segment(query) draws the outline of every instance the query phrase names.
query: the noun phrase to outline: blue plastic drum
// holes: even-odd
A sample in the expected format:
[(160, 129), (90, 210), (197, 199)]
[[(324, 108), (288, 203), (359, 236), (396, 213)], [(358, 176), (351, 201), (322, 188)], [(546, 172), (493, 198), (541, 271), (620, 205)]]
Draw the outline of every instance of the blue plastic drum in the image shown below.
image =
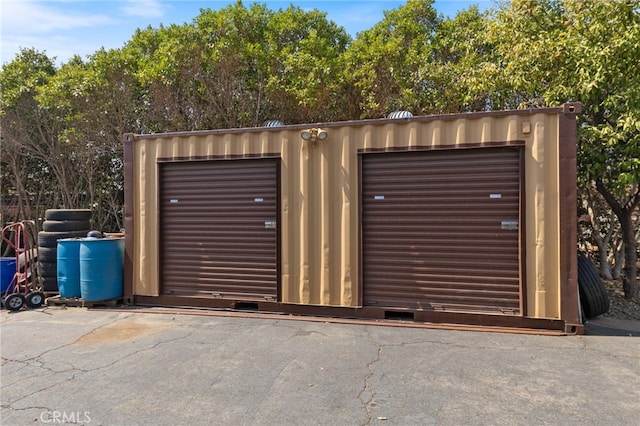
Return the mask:
[(0, 257), (0, 290), (3, 294), (5, 292), (12, 282), (16, 272), (16, 257)]
[(60, 296), (66, 298), (73, 298), (81, 296), (80, 285), (80, 258), (79, 254), (81, 239), (60, 239), (57, 244), (57, 277), (59, 292)]
[(124, 238), (81, 238), (79, 253), (80, 259), (80, 285), (81, 297), (86, 301), (104, 301), (123, 297), (123, 275), (124, 253)]

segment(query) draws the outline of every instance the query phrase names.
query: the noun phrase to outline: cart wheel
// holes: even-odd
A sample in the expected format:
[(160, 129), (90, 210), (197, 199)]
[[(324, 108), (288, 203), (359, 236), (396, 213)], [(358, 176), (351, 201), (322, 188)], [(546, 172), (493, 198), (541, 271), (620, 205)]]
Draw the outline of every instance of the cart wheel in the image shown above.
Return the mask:
[(39, 291), (34, 291), (29, 293), (28, 293), (25, 300), (27, 305), (31, 308), (38, 308), (43, 305), (45, 298), (45, 294)]
[(23, 306), (25, 302), (25, 297), (20, 293), (14, 293), (9, 295), (4, 298), (4, 304), (7, 309), (12, 311), (16, 311), (20, 310)]

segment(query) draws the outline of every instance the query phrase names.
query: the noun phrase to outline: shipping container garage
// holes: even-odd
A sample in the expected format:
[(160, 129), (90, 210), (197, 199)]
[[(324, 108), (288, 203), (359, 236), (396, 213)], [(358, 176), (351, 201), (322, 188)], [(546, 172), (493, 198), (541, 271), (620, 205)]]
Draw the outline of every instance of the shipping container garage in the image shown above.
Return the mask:
[(582, 332), (577, 283), (576, 223), (576, 117), (582, 106), (573, 103), (554, 108), (415, 117), (398, 114), (399, 118), (223, 130), (125, 136), (126, 231), (125, 298), (129, 304), (233, 309), (428, 324), (492, 327), (577, 333)]

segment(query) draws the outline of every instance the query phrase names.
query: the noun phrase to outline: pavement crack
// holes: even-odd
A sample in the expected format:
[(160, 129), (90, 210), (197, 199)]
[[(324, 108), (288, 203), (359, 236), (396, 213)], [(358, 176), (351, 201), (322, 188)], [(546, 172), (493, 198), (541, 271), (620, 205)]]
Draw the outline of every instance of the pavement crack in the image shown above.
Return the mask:
[[(19, 412), (23, 412), (27, 411), (36, 410), (40, 411), (40, 413), (50, 413), (54, 411), (51, 408), (42, 406), (31, 406), (18, 408), (14, 407), (10, 404), (2, 404), (0, 407), (2, 410)], [(37, 419), (33, 421), (36, 423)]]
[(392, 343), (386, 344), (383, 346), (394, 347), (403, 347), (407, 346), (428, 344), (433, 345), (440, 345), (458, 348), (467, 349), (492, 350), (499, 349), (502, 351), (516, 351), (520, 349), (513, 346), (504, 346), (496, 345), (492, 346), (475, 344), (469, 344), (459, 343), (448, 341), (435, 340), (431, 339), (423, 339), (419, 340), (399, 343)]
[[(56, 382), (47, 386), (43, 388), (40, 388), (28, 394), (23, 395), (20, 397), (12, 401), (9, 405), (11, 407), (12, 405), (37, 394), (43, 392), (61, 385), (61, 384), (66, 383), (74, 380), (78, 376), (79, 376), (85, 373), (81, 372), (75, 374), (68, 378), (60, 382)], [(11, 408), (14, 409), (16, 408)]]
[(110, 327), (117, 323), (122, 322), (131, 318), (135, 314), (128, 314), (130, 315), (123, 316), (113, 321), (103, 324), (87, 332), (80, 336), (73, 342), (69, 344), (61, 347), (77, 344), (84, 339), (102, 329), (109, 326)]
[(40, 359), (44, 356), (48, 354), (70, 346), (74, 345), (77, 341), (101, 328), (107, 324), (103, 324), (89, 331), (81, 336), (73, 342), (64, 344), (47, 350), (39, 353), (39, 354), (26, 358), (20, 360), (3, 357), (2, 358), (3, 361), (26, 364), (26, 365), (31, 366), (33, 362), (37, 362), (41, 364), (45, 363)]
[[(111, 367), (125, 360), (145, 351), (152, 350), (161, 345), (171, 343), (188, 338), (196, 331), (193, 329), (185, 335), (158, 342), (148, 347), (142, 348), (115, 360), (107, 364), (92, 368), (86, 369), (72, 366), (72, 369), (63, 372), (67, 372), (76, 371), (73, 375), (60, 382), (53, 383), (46, 387), (37, 389), (30, 393), (21, 396), (15, 400), (11, 401), (10, 406), (37, 394), (59, 386), (65, 383), (71, 382), (87, 373), (97, 371)], [(40, 368), (54, 372), (57, 372), (44, 366), (44, 361), (38, 360), (41, 365)], [(26, 362), (36, 360), (40, 357), (33, 357), (26, 360), (18, 361), (16, 362)], [(53, 351), (53, 350), (43, 352), (40, 356)], [(72, 345), (72, 344), (63, 345), (57, 349)], [(84, 334), (87, 335), (103, 326)], [(77, 341), (83, 337), (81, 337), (75, 341)]]
[(19, 408), (15, 408), (10, 404), (3, 404), (0, 406), (3, 410), (4, 409), (15, 411), (40, 410), (44, 412), (49, 412), (54, 411), (48, 407), (36, 406), (32, 406)]
[(367, 419), (363, 426), (371, 424), (372, 420), (372, 416), (371, 412), (372, 408), (375, 404), (375, 393), (371, 386), (371, 380), (375, 374), (375, 364), (380, 360), (383, 346), (373, 339), (368, 326), (366, 328), (368, 342), (376, 346), (376, 355), (374, 359), (367, 364), (368, 372), (364, 379), (363, 387), (357, 396), (363, 405), (366, 413)]
[(291, 329), (296, 331), (295, 336), (307, 336), (315, 334), (325, 337), (328, 337), (328, 335), (324, 333), (314, 330), (310, 331), (300, 326), (292, 325), (290, 321), (288, 322), (281, 322), (280, 320), (276, 320), (273, 325), (274, 327)]
[[(26, 369), (40, 369), (53, 374), (70, 372), (73, 371), (83, 371), (76, 368), (72, 365), (70, 365), (71, 368), (61, 370), (48, 367), (46, 361), (42, 358), (49, 354), (74, 345), (77, 341), (101, 328), (107, 324), (103, 324), (90, 330), (72, 342), (61, 345), (47, 350), (30, 357), (22, 359), (13, 359), (2, 356), (2, 364), (9, 363), (19, 364), (21, 367), (16, 371), (20, 371)], [(37, 392), (48, 389), (46, 388), (36, 391)], [(20, 379), (21, 380), (25, 379), (23, 375)], [(10, 384), (4, 383), (5, 386)], [(24, 396), (26, 397), (31, 395), (31, 394)]]
[(156, 349), (159, 345), (169, 344), (181, 340), (189, 338), (195, 331), (195, 328), (185, 335), (173, 338), (158, 342), (148, 347), (145, 347), (130, 353), (122, 357), (117, 359), (112, 362), (101, 366), (88, 369), (83, 369), (75, 367), (73, 368), (84, 373), (98, 371), (107, 368), (111, 367), (127, 359), (144, 352), (150, 350)]
[[(31, 357), (22, 359), (21, 360), (2, 357), (2, 361), (24, 364), (27, 367), (31, 367), (35, 363), (39, 364), (37, 366), (45, 370), (55, 373), (69, 371), (75, 369), (64, 370), (58, 371), (45, 367), (45, 363), (42, 359), (45, 355), (71, 346), (87, 336), (108, 325), (114, 324), (110, 322), (108, 323), (102, 324), (86, 332), (72, 342), (68, 343), (49, 349)], [(121, 321), (130, 317), (131, 315), (115, 320), (114, 322)]]
[(264, 401), (272, 395), (272, 390), (280, 377), (284, 371), (288, 369), (290, 365), (294, 362), (294, 358), (285, 363), (284, 364), (273, 377), (270, 382), (268, 390), (264, 392), (258, 393), (256, 399), (251, 403), (248, 406), (244, 411), (243, 415), (245, 418), (251, 416), (255, 422), (255, 416), (258, 409)]

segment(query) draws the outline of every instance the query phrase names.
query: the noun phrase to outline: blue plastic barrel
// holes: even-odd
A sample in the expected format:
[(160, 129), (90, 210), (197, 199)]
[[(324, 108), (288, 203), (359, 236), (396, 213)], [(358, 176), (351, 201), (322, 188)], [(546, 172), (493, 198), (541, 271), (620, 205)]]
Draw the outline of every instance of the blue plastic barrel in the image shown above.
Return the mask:
[(81, 239), (74, 238), (72, 239), (64, 239), (58, 240), (57, 247), (57, 277), (59, 293), (61, 297), (72, 298), (81, 296), (80, 287), (80, 259), (79, 252)]
[(5, 291), (10, 285), (15, 275), (16, 271), (16, 257), (0, 257), (0, 292), (4, 293)]
[(81, 297), (86, 301), (104, 301), (123, 297), (123, 275), (124, 253), (124, 238), (81, 238), (79, 253), (80, 259), (80, 285)]

